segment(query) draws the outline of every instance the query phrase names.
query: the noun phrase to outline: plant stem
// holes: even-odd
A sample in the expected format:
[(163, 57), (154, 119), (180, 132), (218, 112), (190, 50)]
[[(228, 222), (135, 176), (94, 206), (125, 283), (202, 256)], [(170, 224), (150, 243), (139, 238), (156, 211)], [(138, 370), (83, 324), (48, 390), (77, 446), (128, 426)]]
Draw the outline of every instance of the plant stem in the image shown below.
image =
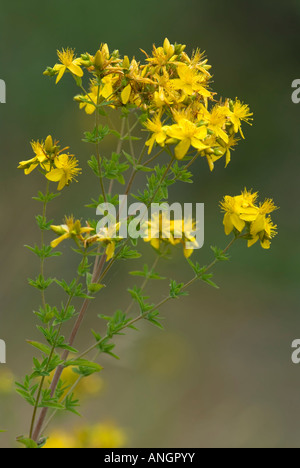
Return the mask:
[[(144, 313), (139, 315), (133, 319), (117, 331), (118, 333), (126, 328), (130, 327), (138, 321), (146, 317), (150, 313), (158, 309), (170, 300), (175, 298), (169, 295), (163, 299), (148, 311)], [(83, 357), (94, 349), (107, 339), (110, 337), (107, 333), (103, 338), (87, 349), (78, 356), (76, 356), (76, 359), (79, 359)], [(184, 290), (194, 283), (200, 277), (196, 276), (184, 284), (181, 290)], [(231, 241), (222, 252), (222, 254), (225, 254), (239, 237), (234, 237)], [(220, 260), (216, 259), (210, 263), (205, 269), (203, 273), (207, 272)]]
[[(38, 407), (45, 380), (45, 375), (41, 379), (39, 386), (35, 404), (30, 427), (29, 437), (36, 441), (37, 441), (39, 434), (36, 436), (38, 425), (39, 427), (39, 420), (36, 427), (34, 431), (34, 426)], [(47, 373), (47, 370), (52, 358), (57, 345), (57, 342), (59, 338), (63, 322), (61, 322), (58, 328), (57, 333), (56, 339), (51, 348), (47, 363), (45, 370)], [(73, 298), (73, 295), (70, 295), (66, 304), (64, 308), (66, 314)], [(78, 275), (76, 279), (75, 288), (78, 283), (80, 276)], [(43, 411), (48, 408), (42, 408), (41, 414), (42, 416)], [(86, 258), (86, 252), (84, 252), (83, 259)], [(67, 359), (68, 354), (64, 359)], [(54, 392), (50, 395), (53, 396)]]

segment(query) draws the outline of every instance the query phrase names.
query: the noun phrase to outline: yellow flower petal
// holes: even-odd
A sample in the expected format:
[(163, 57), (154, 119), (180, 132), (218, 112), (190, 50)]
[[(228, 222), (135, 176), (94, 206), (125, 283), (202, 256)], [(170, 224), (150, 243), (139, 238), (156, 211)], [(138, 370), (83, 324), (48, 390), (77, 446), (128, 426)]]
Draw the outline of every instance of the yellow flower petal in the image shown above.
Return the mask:
[(131, 86), (129, 83), (123, 90), (121, 94), (121, 99), (123, 104), (126, 105), (128, 102), (130, 98), (131, 92), (132, 91)]
[(64, 173), (62, 169), (54, 169), (47, 174), (46, 173), (46, 178), (51, 181), (56, 182), (58, 182), (62, 177)]
[(115, 248), (115, 244), (114, 242), (110, 242), (107, 246), (106, 251), (107, 258), (106, 261), (108, 261), (114, 256)]
[(190, 147), (191, 143), (191, 142), (190, 138), (184, 138), (175, 148), (175, 154), (176, 158), (180, 160), (184, 158), (184, 157), (187, 153)]
[(58, 245), (64, 240), (70, 237), (70, 234), (68, 233), (66, 233), (64, 234), (51, 242), (51, 244), (50, 244), (52, 248), (54, 248)]
[(55, 69), (60, 71), (59, 72), (56, 79), (56, 84), (60, 81), (62, 77), (66, 70), (66, 67), (63, 65), (59, 65), (59, 64), (55, 66)]
[(83, 72), (81, 68), (73, 62), (73, 63), (68, 66), (68, 68), (71, 72), (73, 74), (77, 76), (81, 77), (83, 76)]

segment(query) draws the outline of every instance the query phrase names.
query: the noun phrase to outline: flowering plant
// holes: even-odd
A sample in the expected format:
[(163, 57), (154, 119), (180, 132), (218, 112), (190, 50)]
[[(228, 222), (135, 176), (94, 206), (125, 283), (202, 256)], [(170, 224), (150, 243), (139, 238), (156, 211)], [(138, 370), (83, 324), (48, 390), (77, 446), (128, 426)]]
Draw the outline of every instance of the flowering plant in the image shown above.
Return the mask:
[[(92, 199), (89, 208), (112, 205), (119, 213), (106, 225), (98, 226), (96, 219), (89, 218), (84, 222), (69, 214), (60, 225), (47, 219), (47, 208), (81, 173), (78, 159), (50, 135), (44, 140), (32, 142), (33, 157), (18, 164), (27, 176), (37, 168), (45, 179), (46, 189), (34, 198), (42, 204), (42, 213), (35, 218), (42, 235), (40, 245), (27, 246), (40, 260), (40, 273), (28, 283), (41, 292), (41, 305), (35, 313), (42, 325), (38, 327), (43, 337), (43, 342), (29, 341), (42, 355), (33, 359), (33, 371), (17, 384), (17, 391), (33, 408), (29, 434), (18, 439), (27, 447), (34, 448), (42, 447), (46, 443), (48, 425), (57, 412), (69, 411), (77, 414), (79, 402), (74, 396), (74, 390), (79, 383), (101, 370), (98, 360), (102, 352), (114, 356), (114, 336), (123, 334), (126, 329), (135, 329), (138, 321), (145, 320), (162, 329), (160, 308), (169, 301), (187, 295), (189, 286), (198, 279), (214, 287), (211, 270), (218, 262), (228, 260), (227, 250), (239, 239), (247, 240), (249, 247), (259, 240), (264, 249), (269, 248), (276, 229), (269, 215), (276, 208), (271, 199), (257, 205), (258, 194), (245, 190), (238, 196), (226, 196), (220, 205), (224, 213), (225, 233), (233, 237), (223, 250), (212, 246), (213, 260), (208, 266), (201, 266), (191, 258), (194, 250), (201, 247), (195, 235), (196, 222), (191, 216), (171, 219), (162, 211), (146, 220), (142, 217), (134, 224), (142, 238), (154, 248), (155, 258), (152, 266), (145, 264), (142, 269), (129, 272), (132, 276), (143, 277), (143, 283), (128, 290), (131, 297), (128, 307), (109, 315), (100, 314), (99, 318), (107, 324), (106, 332), (93, 332), (93, 341), (84, 350), (78, 350), (74, 345), (90, 303), (105, 286), (104, 281), (108, 273), (120, 259), (131, 260), (142, 256), (137, 249), (138, 239), (134, 237), (124, 238), (122, 225), (133, 223), (132, 213), (121, 219), (120, 192), (137, 200), (138, 207), (167, 202), (169, 188), (177, 182), (191, 183), (193, 175), (189, 170), (197, 158), (205, 158), (210, 171), (223, 159), (226, 167), (231, 159), (231, 153), (240, 138), (244, 138), (242, 122), (251, 123), (252, 115), (248, 106), (237, 99), (218, 100), (210, 85), (210, 66), (202, 53), (197, 49), (190, 57), (185, 51), (185, 45), (171, 44), (166, 38), (162, 47), (154, 47), (150, 56), (145, 52), (145, 62), (141, 63), (120, 54), (117, 50), (110, 52), (107, 44), (102, 44), (95, 54), (85, 53), (78, 58), (70, 48), (58, 52), (59, 63), (46, 69), (45, 75), (56, 78), (58, 84), (65, 74), (71, 75), (81, 91), (74, 98), (79, 107), (93, 119), (92, 129), (85, 132), (83, 141), (91, 145), (94, 153), (87, 162), (96, 179), (100, 191), (98, 199)], [(167, 258), (177, 245), (182, 245), (184, 255), (193, 272), (192, 278), (186, 283), (170, 278), (168, 294), (155, 304), (144, 292), (150, 281), (165, 279), (156, 271), (159, 258)], [(45, 276), (45, 259), (62, 255), (56, 248), (64, 241), (70, 241), (74, 255), (79, 255), (77, 273), (71, 282)], [(48, 289), (55, 285), (62, 289), (67, 297), (62, 306), (49, 304)], [(116, 138), (116, 150), (107, 158), (100, 144), (107, 138)], [(136, 191), (133, 186), (137, 176), (144, 177), (144, 189)], [(69, 386), (64, 377), (71, 367), (77, 379)], [(68, 339), (62, 334), (66, 323), (72, 323), (72, 330)], [(78, 312), (73, 304), (75, 298), (80, 298), (82, 303)], [(120, 124), (116, 129), (113, 120), (116, 115)], [(52, 234), (48, 242), (45, 238), (48, 231)], [(134, 307), (138, 309), (138, 314), (131, 314)], [(136, 130), (139, 126), (142, 132), (137, 135)]]

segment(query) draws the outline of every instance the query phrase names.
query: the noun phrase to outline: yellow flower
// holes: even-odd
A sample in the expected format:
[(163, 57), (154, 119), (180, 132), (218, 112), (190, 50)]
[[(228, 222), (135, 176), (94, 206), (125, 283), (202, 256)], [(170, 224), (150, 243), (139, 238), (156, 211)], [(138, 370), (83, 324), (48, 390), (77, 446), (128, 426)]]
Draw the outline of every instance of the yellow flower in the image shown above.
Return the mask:
[[(87, 95), (81, 96), (82, 95), (77, 96), (73, 99), (80, 102), (80, 106), (79, 104), (80, 109), (84, 108), (86, 113), (89, 115), (93, 114), (95, 112), (98, 98), (98, 86), (97, 86), (92, 83), (91, 82), (90, 91)], [(84, 101), (81, 100), (84, 99)]]
[(48, 438), (46, 443), (43, 448), (53, 449), (56, 449), (76, 448), (76, 440), (74, 436), (70, 435), (70, 433), (62, 430), (56, 430), (51, 433), (50, 432), (49, 438)]
[(83, 72), (79, 65), (81, 64), (81, 58), (74, 58), (74, 50), (67, 48), (66, 50), (62, 48), (62, 51), (57, 51), (58, 57), (61, 63), (62, 64), (56, 64), (53, 68), (54, 71), (58, 72), (56, 83), (58, 83), (66, 71), (67, 69), (74, 75), (79, 77), (83, 77)]
[(48, 161), (48, 157), (45, 148), (45, 144), (42, 140), (42, 142), (36, 141), (32, 141), (31, 144), (34, 154), (35, 152), (35, 157), (31, 159), (25, 161), (21, 161), (19, 164), (18, 169), (23, 169), (25, 174), (26, 175), (30, 174), (39, 164), (44, 168), (46, 168), (44, 163)]
[(194, 245), (195, 249), (199, 247), (199, 245), (195, 237), (196, 224), (194, 220), (190, 218), (186, 218), (179, 220), (174, 220), (174, 244), (179, 243), (179, 242), (183, 244), (184, 249), (183, 249), (185, 258), (189, 258), (191, 256), (194, 250), (193, 248), (188, 248), (187, 243), (191, 243)]
[(170, 220), (169, 216), (163, 212), (152, 214), (150, 221), (147, 221), (143, 224), (142, 229), (146, 235), (143, 240), (146, 242), (150, 242), (151, 246), (158, 250), (162, 241), (169, 242), (174, 245), (174, 238), (172, 233), (174, 230), (174, 222)]
[(207, 130), (206, 125), (198, 126), (194, 123), (186, 118), (182, 117), (177, 117), (178, 123), (168, 127), (167, 129), (167, 133), (170, 137), (181, 141), (175, 148), (175, 154), (176, 158), (180, 160), (184, 158), (188, 151), (191, 145), (200, 152), (208, 147), (203, 141), (207, 135)]
[[(94, 395), (99, 394), (103, 387), (103, 379), (96, 374), (93, 374), (82, 379), (76, 386), (74, 393), (76, 398), (80, 397), (80, 398), (84, 397), (88, 395)], [(71, 366), (64, 368), (61, 378), (63, 382), (63, 387), (66, 387), (65, 391), (61, 398), (63, 400), (70, 389), (75, 383), (78, 379), (78, 375), (73, 371)], [(55, 373), (54, 370), (50, 375), (49, 380), (49, 385)]]
[(231, 151), (235, 150), (232, 148), (235, 146), (236, 146), (239, 140), (240, 139), (236, 138), (232, 135), (231, 135), (228, 140), (228, 141), (225, 146), (226, 152), (226, 162), (225, 167), (227, 167), (231, 160)]
[(225, 213), (223, 224), (224, 224), (226, 234), (230, 234), (234, 228), (240, 233), (247, 227), (244, 237), (248, 239), (248, 247), (250, 247), (259, 240), (263, 249), (269, 249), (271, 240), (277, 233), (277, 226), (272, 223), (271, 217), (267, 215), (277, 209), (272, 199), (267, 199), (264, 203), (257, 206), (255, 204), (258, 194), (256, 193), (249, 192), (245, 189), (241, 195), (235, 197), (225, 196), (223, 201), (221, 203), (221, 207)]
[(210, 113), (202, 104), (200, 113), (198, 117), (201, 121), (203, 118), (208, 125), (208, 129), (214, 132), (215, 136), (220, 138), (226, 143), (228, 143), (228, 136), (225, 130), (225, 126), (227, 118), (229, 111), (227, 107), (218, 105), (214, 106)]
[(179, 78), (177, 79), (173, 79), (172, 83), (175, 89), (182, 90), (186, 95), (190, 96), (196, 93), (198, 93), (204, 97), (208, 99), (212, 95), (203, 85), (207, 78), (203, 74), (199, 74), (195, 69), (188, 66), (189, 65), (181, 64), (177, 67)]
[(95, 242), (103, 243), (106, 247), (106, 257), (107, 255), (106, 261), (109, 261), (114, 255), (116, 243), (116, 240), (119, 240), (120, 238), (116, 236), (116, 234), (120, 227), (120, 223), (116, 223), (118, 224), (102, 227), (94, 236), (88, 237), (85, 241), (85, 246), (89, 245)]
[(251, 224), (250, 229), (250, 233), (253, 238), (248, 240), (248, 247), (250, 247), (256, 243), (259, 239), (261, 244), (262, 248), (266, 249), (270, 248), (271, 239), (277, 234), (277, 226), (273, 224), (270, 216), (267, 217), (263, 215), (259, 215), (255, 221)]
[(57, 156), (54, 161), (56, 168), (52, 169), (46, 176), (49, 181), (59, 182), (58, 186), (58, 190), (61, 190), (73, 180), (82, 171), (78, 166), (78, 160), (71, 155), (66, 154), (62, 154)]
[(119, 79), (118, 75), (114, 74), (110, 74), (102, 78), (102, 86), (100, 92), (100, 96), (103, 96), (104, 99), (108, 99), (111, 100), (113, 96), (113, 87), (114, 85), (118, 80)]
[(173, 44), (172, 46), (167, 38), (164, 41), (163, 47), (157, 47), (153, 45), (152, 57), (150, 57), (143, 51), (147, 57), (146, 61), (152, 66), (159, 68), (165, 67), (168, 64), (173, 64), (177, 57), (177, 55), (175, 55), (175, 48)]
[(245, 189), (241, 194), (241, 195), (233, 197), (229, 196), (225, 196), (223, 201), (221, 203), (221, 208), (225, 213), (223, 222), (225, 230), (226, 235), (228, 235), (233, 231), (234, 227), (237, 231), (242, 232), (247, 222), (255, 221), (259, 213), (259, 208), (256, 206), (254, 204), (257, 198), (258, 194), (249, 192)]
[(108, 422), (94, 425), (90, 427), (84, 427), (76, 431), (77, 439), (77, 443), (79, 447), (86, 448), (121, 448), (125, 446), (126, 440), (126, 436), (123, 430), (114, 424), (115, 423)]
[(145, 122), (145, 126), (150, 132), (154, 133), (153, 134), (150, 139), (146, 142), (146, 145), (149, 146), (148, 154), (150, 154), (152, 150), (155, 143), (159, 144), (160, 146), (164, 147), (166, 139), (167, 139), (167, 135), (166, 133), (169, 127), (162, 124), (161, 120), (160, 115), (156, 115), (153, 119), (153, 120), (148, 119), (146, 123)]
[(248, 240), (248, 247), (250, 247), (254, 244), (260, 239), (261, 246), (265, 249), (269, 249), (271, 240), (277, 233), (277, 226), (272, 223), (271, 217), (266, 215), (272, 212), (278, 208), (274, 204), (273, 200), (267, 199), (259, 208), (259, 213), (257, 217), (251, 224), (250, 229), (250, 233), (253, 238)]
[(0, 371), (0, 394), (9, 394), (13, 392), (15, 379), (13, 373), (8, 369), (4, 369)]
[(250, 117), (254, 114), (252, 113), (251, 113), (248, 105), (242, 103), (238, 100), (236, 100), (232, 105), (232, 109), (229, 113), (229, 115), (230, 119), (234, 126), (234, 130), (237, 134), (239, 130), (241, 135), (244, 139), (244, 136), (242, 132), (241, 125), (242, 121), (244, 121), (251, 125), (250, 120), (254, 120)]
[(51, 242), (51, 247), (54, 248), (58, 245), (64, 240), (70, 238), (77, 239), (83, 242), (84, 240), (82, 234), (89, 233), (94, 229), (88, 226), (86, 227), (81, 227), (81, 224), (79, 220), (75, 221), (73, 216), (65, 217), (65, 224), (59, 226), (51, 225), (51, 229), (57, 234), (61, 236)]
[(121, 100), (124, 105), (126, 105), (128, 102), (129, 101), (132, 90), (131, 85), (129, 84), (122, 90), (121, 95)]

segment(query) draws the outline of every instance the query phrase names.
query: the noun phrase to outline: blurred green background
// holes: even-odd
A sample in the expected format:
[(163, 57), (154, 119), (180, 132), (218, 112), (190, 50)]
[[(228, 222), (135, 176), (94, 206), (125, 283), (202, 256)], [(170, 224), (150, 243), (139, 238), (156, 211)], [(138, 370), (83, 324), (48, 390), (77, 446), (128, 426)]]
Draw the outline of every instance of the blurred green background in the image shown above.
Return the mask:
[[(16, 169), (18, 162), (31, 157), (30, 139), (43, 139), (50, 133), (72, 148), (85, 170), (79, 182), (66, 189), (51, 213), (59, 224), (65, 212), (72, 212), (78, 217), (85, 216), (83, 206), (91, 198), (90, 177), (86, 162), (90, 148), (81, 142), (83, 131), (89, 128), (91, 122), (71, 99), (78, 90), (69, 75), (57, 86), (41, 74), (45, 67), (56, 63), (56, 49), (71, 46), (78, 52), (95, 52), (102, 41), (124, 53), (142, 60), (141, 48), (150, 52), (153, 43), (160, 45), (164, 38), (186, 44), (188, 53), (197, 46), (206, 51), (214, 77), (213, 89), (222, 97), (238, 97), (249, 104), (254, 114), (254, 126), (245, 128), (246, 140), (239, 143), (227, 170), (220, 161), (212, 174), (203, 160), (196, 162), (194, 185), (179, 184), (171, 193), (172, 200), (205, 202), (205, 247), (193, 255), (203, 265), (211, 259), (209, 245), (226, 245), (218, 203), (225, 194), (236, 195), (245, 187), (259, 190), (261, 197), (272, 197), (281, 209), (272, 216), (280, 229), (269, 252), (256, 245), (249, 250), (243, 243), (232, 250), (230, 263), (219, 265), (215, 271), (215, 280), (222, 288), (217, 291), (197, 282), (187, 299), (170, 303), (163, 308), (165, 332), (143, 325), (141, 333), (130, 333), (118, 340), (117, 350), (122, 360), (102, 359), (104, 388), (99, 397), (84, 405), (81, 421), (72, 415), (61, 422), (67, 429), (83, 423), (111, 420), (125, 429), (129, 447), (300, 447), (300, 368), (291, 363), (291, 342), (300, 336), (299, 293), (300, 228), (299, 207), (299, 137), (300, 107), (291, 102), (291, 82), (300, 76), (299, 56), (300, 4), (298, 0), (282, 2), (265, 1), (167, 0), (115, 2), (91, 1), (3, 1), (0, 16), (0, 76), (7, 84), (7, 104), (0, 104), (0, 205), (1, 221), (0, 238), (1, 278), (0, 337), (7, 343), (7, 366), (1, 365), (0, 370), (9, 369), (20, 378), (30, 369), (32, 352), (24, 340), (38, 338), (32, 311), (39, 303), (39, 295), (27, 285), (26, 277), (33, 277), (39, 268), (36, 259), (22, 245), (38, 242), (39, 234), (33, 220), (40, 207), (30, 198), (42, 187), (39, 173), (26, 177)], [(129, 300), (126, 290), (128, 264), (115, 267), (108, 279), (106, 290), (90, 309), (77, 346), (90, 341), (90, 328), (100, 328), (96, 314), (100, 312), (111, 313)], [(8, 429), (8, 433), (0, 436), (0, 447), (11, 447), (15, 436), (27, 432), (30, 410), (20, 398), (4, 393), (0, 395), (0, 429)], [(75, 264), (67, 243), (61, 247), (67, 260), (49, 261), (48, 273), (72, 279), (71, 267)], [(191, 275), (179, 251), (170, 263), (161, 265), (161, 270), (166, 276), (185, 281)], [(162, 298), (167, 288), (166, 284), (155, 287), (156, 298)], [(149, 263), (153, 255), (149, 246), (141, 246)], [(137, 270), (141, 262), (137, 260), (128, 266)]]

